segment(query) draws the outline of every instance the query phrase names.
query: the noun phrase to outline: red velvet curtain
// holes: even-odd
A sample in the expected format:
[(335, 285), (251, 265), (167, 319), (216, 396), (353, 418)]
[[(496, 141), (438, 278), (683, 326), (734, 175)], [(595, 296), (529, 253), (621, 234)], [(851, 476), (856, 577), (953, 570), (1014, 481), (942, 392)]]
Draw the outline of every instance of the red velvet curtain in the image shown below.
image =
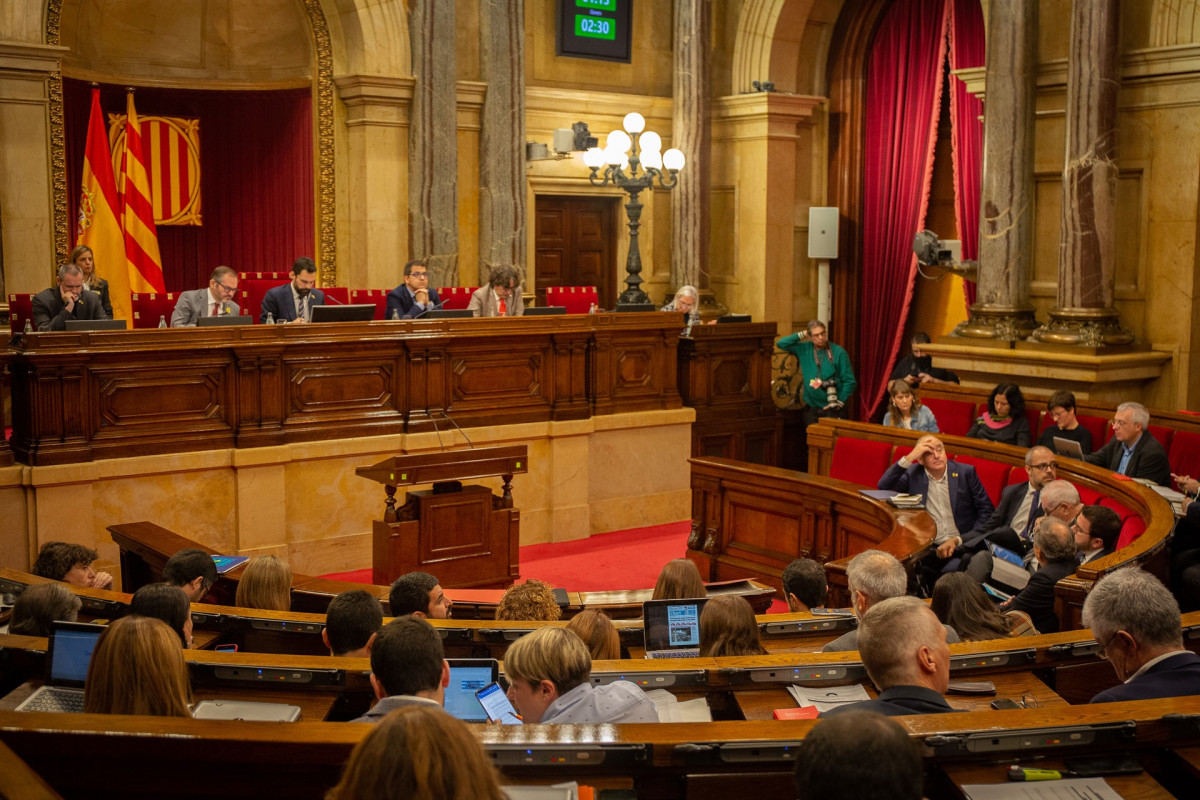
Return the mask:
[[(200, 119), (202, 226), (158, 226), (158, 236), (167, 291), (175, 292), (207, 285), (209, 275), (216, 266), (227, 265), (239, 271), (289, 270), (297, 256), (314, 256), (315, 240), (313, 173), (313, 126), (310, 89), (244, 92), (138, 88), (135, 99), (139, 116), (176, 116)], [(90, 99), (90, 83), (64, 78), (65, 138), (69, 220), (76, 219)], [(105, 115), (125, 112), (125, 87), (102, 84), (101, 101)], [(99, 274), (112, 268), (102, 252), (95, 255)]]
[(922, 229), (928, 204), (946, 53), (946, 28), (949, 16), (947, 0), (896, 0), (883, 18), (876, 33), (867, 70), (864, 173), (863, 256), (858, 372), (862, 419), (871, 419), (880, 403), (900, 344), (912, 296), (917, 263), (911, 247), (915, 233)]
[[(982, 145), (983, 141), (982, 102), (969, 93), (961, 81), (953, 79), (950, 97), (956, 219), (964, 260), (978, 258), (979, 215), (981, 191)], [(951, 70), (983, 66), (985, 62), (985, 30), (980, 0), (952, 0), (949, 56)], [(967, 307), (975, 303), (977, 286), (968, 280), (964, 285)]]

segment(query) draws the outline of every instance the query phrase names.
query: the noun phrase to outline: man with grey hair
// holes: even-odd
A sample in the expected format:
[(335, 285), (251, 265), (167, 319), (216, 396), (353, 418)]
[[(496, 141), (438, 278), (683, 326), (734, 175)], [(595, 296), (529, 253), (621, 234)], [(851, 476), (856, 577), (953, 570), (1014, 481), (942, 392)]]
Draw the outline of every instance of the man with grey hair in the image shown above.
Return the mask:
[(1028, 449), (1024, 460), (1028, 481), (1010, 485), (1002, 491), (1000, 501), (991, 515), (973, 531), (964, 535), (955, 555), (962, 556), (959, 571), (966, 571), (982, 583), (991, 573), (991, 555), (986, 545), (992, 543), (1023, 555), (1030, 550), (1033, 525), (1044, 513), (1041, 503), (1041, 493), (1049, 482), (1055, 481), (1057, 464), (1055, 454), (1046, 447), (1035, 446)]
[(1170, 486), (1171, 479), (1169, 462), (1164, 448), (1148, 431), (1150, 417), (1146, 408), (1138, 402), (1126, 402), (1119, 405), (1112, 421), (1113, 436), (1106, 445), (1099, 450), (1086, 456), (1084, 461), (1133, 478), (1149, 480), (1163, 486)]
[(1074, 573), (1077, 561), (1074, 538), (1066, 522), (1054, 516), (1046, 516), (1036, 523), (1033, 538), (1033, 550), (1040, 567), (1022, 590), (999, 607), (1005, 612), (1015, 610), (1027, 613), (1040, 633), (1053, 633), (1059, 631), (1059, 620), (1055, 610), (1054, 587), (1059, 580)]
[(806, 331), (789, 334), (776, 342), (776, 347), (797, 357), (797, 369), (801, 376), (801, 396), (805, 404), (802, 417), (805, 427), (816, 422), (821, 417), (847, 418), (846, 406), (857, 385), (849, 358), (843, 347), (829, 342), (826, 325), (823, 321), (813, 320), (806, 325)]
[(871, 607), (862, 618), (858, 648), (866, 671), (879, 692), (877, 699), (849, 704), (821, 715), (830, 716), (851, 710), (873, 711), (888, 716), (955, 712), (943, 697), (949, 682), (950, 653), (944, 627), (926, 604), (916, 598), (906, 596), (887, 599)]
[(676, 292), (672, 300), (661, 308), (661, 311), (670, 312), (683, 312), (689, 314), (696, 310), (699, 303), (698, 297), (698, 293), (695, 287), (691, 285), (682, 285)]
[(1110, 663), (1121, 684), (1096, 695), (1091, 702), (1113, 702), (1200, 694), (1200, 657), (1183, 647), (1179, 606), (1169, 590), (1154, 576), (1137, 568), (1125, 568), (1104, 576), (1089, 593), (1083, 607), (1083, 624), (1089, 627), (1100, 646), (1099, 655)]
[(57, 286), (35, 294), (31, 299), (33, 326), (36, 331), (65, 331), (67, 320), (102, 320), (108, 318), (103, 309), (100, 296), (84, 289), (84, 275), (76, 264), (64, 264), (57, 269)]
[[(888, 553), (878, 550), (867, 550), (852, 558), (847, 567), (847, 584), (855, 614), (861, 620), (870, 608), (884, 600), (905, 596), (908, 579), (905, 569), (895, 557)], [(860, 630), (852, 630), (824, 646), (822, 652), (852, 651), (859, 648)], [(945, 626), (945, 640), (956, 643), (961, 639), (951, 627)]]

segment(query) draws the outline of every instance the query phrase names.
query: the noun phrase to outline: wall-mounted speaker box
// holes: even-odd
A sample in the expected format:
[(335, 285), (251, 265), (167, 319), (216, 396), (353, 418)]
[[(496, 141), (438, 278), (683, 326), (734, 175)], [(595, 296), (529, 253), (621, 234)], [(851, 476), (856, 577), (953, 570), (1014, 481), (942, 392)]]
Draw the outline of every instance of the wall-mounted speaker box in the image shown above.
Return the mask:
[(809, 212), (808, 245), (808, 258), (813, 259), (836, 259), (838, 255), (838, 243), (839, 211), (838, 207), (810, 207)]

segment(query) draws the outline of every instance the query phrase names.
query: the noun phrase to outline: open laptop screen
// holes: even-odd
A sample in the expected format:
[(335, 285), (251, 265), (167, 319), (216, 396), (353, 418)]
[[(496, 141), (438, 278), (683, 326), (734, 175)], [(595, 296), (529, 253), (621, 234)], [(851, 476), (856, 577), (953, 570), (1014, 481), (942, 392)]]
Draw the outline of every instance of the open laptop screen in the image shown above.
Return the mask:
[(449, 659), (450, 673), (450, 682), (445, 693), (444, 708), (453, 716), (466, 722), (487, 722), (486, 713), (474, 693), (497, 681), (499, 669), (498, 661), (494, 659)]
[(707, 598), (701, 599), (669, 600), (651, 600), (643, 603), (645, 647), (647, 653), (677, 650), (693, 650), (699, 648), (699, 618)]
[(55, 622), (50, 639), (48, 655), (49, 663), (49, 685), (59, 686), (84, 687), (92, 654), (105, 627), (100, 625), (64, 622)]

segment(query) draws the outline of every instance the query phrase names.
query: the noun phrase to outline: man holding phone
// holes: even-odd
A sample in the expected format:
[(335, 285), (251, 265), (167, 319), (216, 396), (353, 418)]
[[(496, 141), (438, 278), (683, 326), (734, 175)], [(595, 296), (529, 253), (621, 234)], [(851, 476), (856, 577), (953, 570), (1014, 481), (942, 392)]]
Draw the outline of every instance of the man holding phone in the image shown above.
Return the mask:
[(369, 679), (378, 701), (368, 712), (353, 722), (377, 723), (392, 710), (408, 705), (431, 704), (443, 708), (446, 688), (450, 680), (449, 666), (444, 657), (444, 649), (438, 633), (426, 620), (415, 617), (399, 617), (388, 624), (376, 635), (371, 651), (370, 660), (372, 671)]

